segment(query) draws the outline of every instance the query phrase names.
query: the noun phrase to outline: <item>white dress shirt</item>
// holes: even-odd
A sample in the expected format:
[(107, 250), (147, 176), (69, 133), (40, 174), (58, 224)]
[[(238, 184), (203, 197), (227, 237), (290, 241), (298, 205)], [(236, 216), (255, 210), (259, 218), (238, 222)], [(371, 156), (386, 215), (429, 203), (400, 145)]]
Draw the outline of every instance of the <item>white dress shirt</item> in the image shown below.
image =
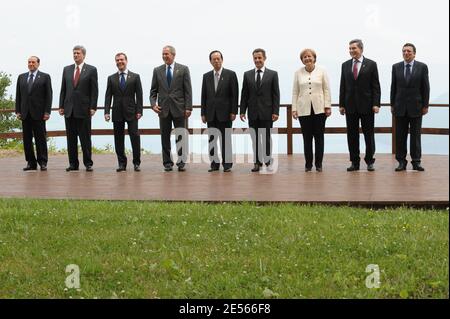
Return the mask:
[(79, 67), (79, 71), (81, 76), (81, 72), (85, 63), (84, 62), (79, 65), (75, 64), (74, 72), (73, 74), (73, 78), (75, 78), (75, 74), (76, 74), (77, 67)]
[(29, 72), (28, 75), (27, 80), (27, 84), (30, 78), (31, 74), (33, 74), (33, 84), (36, 79), (36, 75), (37, 77), (38, 70), (37, 70), (33, 72)]
[[(261, 81), (262, 81), (266, 68), (265, 66), (260, 69), (261, 71), (260, 75)], [(258, 71), (257, 73), (258, 69), (256, 67), (255, 70), (255, 83), (257, 79)]]
[(352, 67), (352, 71), (353, 73), (353, 69), (356, 62), (354, 61), (358, 60), (360, 62), (358, 63), (357, 64), (358, 72), (358, 76), (361, 69), (364, 59), (364, 56), (362, 56), (358, 59), (353, 59)]
[(410, 67), (411, 75), (412, 75), (414, 64), (415, 60), (414, 60), (409, 63), (405, 61), (404, 62), (404, 75), (406, 79), (406, 68), (407, 70), (406, 65), (409, 64), (412, 66)]

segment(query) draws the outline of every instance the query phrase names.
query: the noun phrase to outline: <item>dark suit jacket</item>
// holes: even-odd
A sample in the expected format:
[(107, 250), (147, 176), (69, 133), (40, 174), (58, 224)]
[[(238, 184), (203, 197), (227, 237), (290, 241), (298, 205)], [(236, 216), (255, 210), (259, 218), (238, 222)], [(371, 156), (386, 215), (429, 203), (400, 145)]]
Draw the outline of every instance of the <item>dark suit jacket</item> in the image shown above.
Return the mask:
[(105, 114), (110, 114), (111, 104), (113, 99), (112, 116), (112, 121), (131, 121), (136, 119), (136, 114), (143, 114), (143, 93), (142, 86), (139, 74), (128, 71), (125, 89), (121, 89), (119, 84), (120, 78), (119, 73), (116, 73), (108, 77), (107, 86), (105, 97)]
[(429, 106), (430, 87), (428, 73), (428, 68), (426, 64), (416, 61), (414, 63), (410, 80), (407, 84), (404, 74), (405, 74), (405, 68), (403, 60), (402, 62), (393, 65), (392, 71), (391, 94), (391, 106), (393, 107), (395, 116), (401, 116), (418, 117), (422, 116), (422, 109)]
[(162, 109), (162, 112), (158, 115), (163, 118), (167, 117), (170, 111), (173, 117), (178, 118), (184, 116), (186, 110), (192, 110), (192, 91), (190, 73), (188, 67), (175, 62), (172, 80), (170, 88), (168, 86), (166, 72), (166, 65), (164, 64), (154, 69), (150, 94), (150, 98), (151, 106), (159, 105)]
[(43, 120), (44, 113), (51, 114), (52, 96), (53, 95), (50, 75), (42, 72), (38, 71), (30, 93), (28, 91), (28, 85), (27, 83), (29, 72), (22, 74), (18, 77), (16, 90), (15, 113), (21, 113), (22, 119), (26, 119), (29, 114), (33, 120)]
[(357, 80), (354, 79), (353, 72), (353, 58), (345, 62), (342, 66), (340, 88), (340, 97), (339, 106), (345, 108), (347, 114), (369, 114), (373, 112), (373, 106), (380, 106), (381, 102), (381, 91), (377, 66), (376, 62), (373, 61), (364, 57), (364, 58)]
[(230, 114), (238, 114), (238, 81), (235, 72), (223, 68), (216, 93), (214, 83), (215, 72), (214, 70), (204, 74), (202, 86), (201, 107), (201, 115), (206, 117), (208, 122), (214, 121), (216, 116), (220, 122), (226, 122), (230, 121)]
[(97, 110), (98, 94), (98, 80), (97, 69), (93, 66), (86, 64), (83, 65), (78, 83), (76, 87), (73, 86), (73, 81), (75, 68), (74, 64), (64, 67), (60, 95), (60, 108), (64, 108), (64, 113), (67, 118), (72, 115), (76, 118), (89, 118), (91, 109)]
[(258, 90), (256, 86), (255, 75), (256, 74), (255, 69), (245, 72), (243, 81), (243, 85), (241, 97), (240, 114), (244, 114), (248, 111), (248, 116), (249, 120), (272, 120), (272, 114), (279, 115), (280, 101), (279, 81), (277, 72), (266, 68), (265, 72), (262, 78), (261, 85)]

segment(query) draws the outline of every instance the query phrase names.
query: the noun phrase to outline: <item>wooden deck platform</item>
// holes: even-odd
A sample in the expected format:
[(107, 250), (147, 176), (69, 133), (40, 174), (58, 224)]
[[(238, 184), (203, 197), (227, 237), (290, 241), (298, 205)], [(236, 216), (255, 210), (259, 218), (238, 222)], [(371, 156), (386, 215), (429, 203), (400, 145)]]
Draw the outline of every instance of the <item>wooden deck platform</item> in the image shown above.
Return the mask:
[(411, 170), (410, 163), (407, 172), (395, 173), (394, 169), (397, 164), (392, 154), (377, 154), (376, 172), (367, 172), (364, 164), (360, 172), (346, 173), (346, 168), (349, 164), (347, 154), (326, 154), (324, 162), (324, 171), (320, 173), (315, 172), (305, 173), (303, 155), (288, 156), (280, 155), (277, 173), (267, 174), (251, 173), (252, 164), (236, 164), (231, 173), (216, 172), (207, 173), (208, 164), (188, 164), (186, 172), (163, 172), (160, 155), (148, 155), (143, 157), (142, 171), (138, 173), (129, 168), (127, 172), (116, 174), (115, 169), (117, 164), (115, 155), (94, 155), (94, 172), (88, 173), (82, 169), (78, 172), (65, 173), (65, 168), (68, 164), (67, 156), (51, 156), (48, 165), (50, 169), (46, 172), (22, 172), (25, 163), (23, 157), (0, 158), (0, 197), (7, 198), (85, 199), (106, 200), (133, 200), (205, 202), (237, 202), (246, 201), (262, 203), (284, 202), (305, 203), (320, 203), (336, 205), (357, 205), (381, 207), (394, 205), (448, 207), (449, 197), (449, 156), (429, 155), (423, 157), (423, 165), (427, 170), (421, 173)]

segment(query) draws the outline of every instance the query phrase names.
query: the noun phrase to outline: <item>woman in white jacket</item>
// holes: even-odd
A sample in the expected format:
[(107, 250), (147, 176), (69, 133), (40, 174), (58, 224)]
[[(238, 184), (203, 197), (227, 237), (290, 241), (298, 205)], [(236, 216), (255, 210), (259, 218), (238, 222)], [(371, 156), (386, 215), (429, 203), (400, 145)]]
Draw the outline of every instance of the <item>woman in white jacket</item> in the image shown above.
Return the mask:
[(324, 135), (326, 118), (331, 115), (331, 99), (329, 81), (325, 69), (315, 65), (317, 56), (314, 50), (310, 49), (304, 49), (299, 56), (304, 66), (295, 73), (293, 89), (292, 110), (292, 115), (294, 119), (299, 119), (302, 130), (304, 143), (305, 167), (305, 172), (311, 172), (313, 165), (313, 138), (315, 143), (315, 165), (318, 172), (322, 172), (322, 163), (324, 151)]

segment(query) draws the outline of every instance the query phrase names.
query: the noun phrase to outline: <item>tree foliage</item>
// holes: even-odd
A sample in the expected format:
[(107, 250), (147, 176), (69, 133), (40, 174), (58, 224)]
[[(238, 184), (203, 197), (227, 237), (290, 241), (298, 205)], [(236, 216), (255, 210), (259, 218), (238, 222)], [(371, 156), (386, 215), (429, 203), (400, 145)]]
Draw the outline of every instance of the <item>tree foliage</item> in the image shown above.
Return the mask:
[[(14, 109), (15, 105), (14, 101), (11, 96), (8, 97), (6, 92), (8, 88), (12, 83), (10, 75), (0, 71), (0, 110), (10, 110)], [(13, 112), (8, 113), (0, 112), (0, 133), (14, 132), (21, 128), (21, 124)], [(0, 147), (3, 148), (15, 147), (18, 144), (22, 141), (18, 139), (0, 139)]]

